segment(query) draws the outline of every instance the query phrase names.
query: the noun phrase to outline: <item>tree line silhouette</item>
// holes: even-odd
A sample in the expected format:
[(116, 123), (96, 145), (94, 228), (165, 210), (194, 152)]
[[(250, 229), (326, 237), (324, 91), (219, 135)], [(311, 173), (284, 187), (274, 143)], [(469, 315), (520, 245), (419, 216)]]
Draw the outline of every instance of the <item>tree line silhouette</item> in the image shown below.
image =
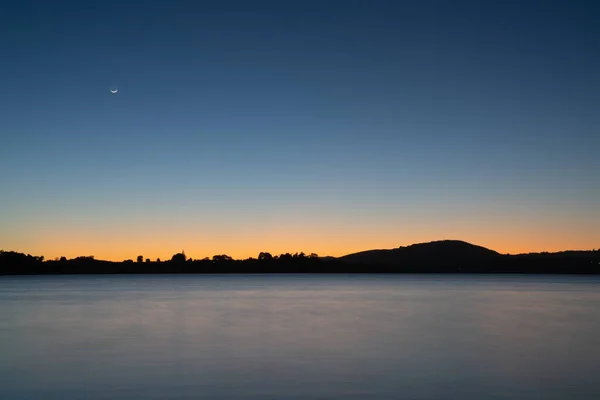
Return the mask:
[(313, 253), (308, 254), (302, 253), (273, 255), (267, 252), (260, 252), (256, 258), (237, 260), (225, 254), (215, 255), (211, 258), (193, 259), (186, 256), (185, 252), (176, 253), (168, 260), (151, 260), (140, 255), (135, 260), (129, 259), (119, 262), (98, 260), (93, 256), (81, 256), (70, 259), (63, 257), (47, 260), (40, 256), (0, 250), (0, 275), (31, 274), (142, 274), (165, 273), (540, 273), (563, 274), (600, 274), (600, 249), (588, 251), (569, 251), (553, 253), (535, 253), (515, 255), (505, 255), (461, 241), (439, 241), (386, 250), (375, 250), (357, 253), (337, 258), (331, 257), (321, 257)]
[(293, 254), (287, 253), (274, 256), (267, 252), (260, 252), (257, 258), (250, 258), (242, 260), (236, 260), (225, 254), (215, 255), (211, 258), (196, 259), (188, 258), (184, 252), (174, 254), (170, 260), (163, 261), (159, 258), (153, 261), (140, 255), (135, 260), (129, 259), (119, 262), (98, 260), (93, 256), (81, 256), (70, 259), (63, 257), (52, 260), (45, 260), (43, 256), (39, 257), (12, 251), (0, 251), (0, 274), (77, 274), (152, 273), (245, 273), (292, 272), (298, 273), (307, 272), (328, 272), (318, 270), (322, 263), (327, 262), (314, 253), (307, 255), (302, 252)]

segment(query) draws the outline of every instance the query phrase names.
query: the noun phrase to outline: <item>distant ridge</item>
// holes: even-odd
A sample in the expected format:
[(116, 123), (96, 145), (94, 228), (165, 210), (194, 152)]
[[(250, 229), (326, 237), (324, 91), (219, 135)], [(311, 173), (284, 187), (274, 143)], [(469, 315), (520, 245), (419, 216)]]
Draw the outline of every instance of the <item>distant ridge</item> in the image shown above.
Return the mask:
[(370, 250), (346, 255), (339, 258), (342, 262), (354, 264), (368, 264), (384, 266), (402, 266), (411, 269), (427, 267), (426, 268), (448, 267), (454, 265), (464, 268), (479, 264), (495, 264), (500, 261), (503, 256), (495, 251), (460, 240), (442, 240), (425, 243), (421, 243), (387, 250)]
[(498, 252), (460, 240), (441, 240), (431, 242), (414, 244), (407, 246), (401, 246), (397, 248), (391, 249), (368, 250), (350, 254), (337, 258), (348, 262), (383, 261), (391, 262), (404, 257), (423, 256), (436, 258), (453, 257), (459, 256), (494, 257), (501, 256)]

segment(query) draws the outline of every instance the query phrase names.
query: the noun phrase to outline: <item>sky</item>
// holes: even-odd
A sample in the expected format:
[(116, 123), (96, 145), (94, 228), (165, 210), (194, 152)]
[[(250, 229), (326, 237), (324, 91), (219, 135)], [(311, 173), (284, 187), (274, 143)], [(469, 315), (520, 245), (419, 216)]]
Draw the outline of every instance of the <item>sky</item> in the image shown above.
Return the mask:
[(168, 258), (181, 251), (196, 259), (223, 253), (237, 258), (256, 257), (259, 252), (301, 252), (337, 256), (367, 249), (395, 247), (442, 239), (463, 240), (504, 253), (600, 248), (600, 4), (596, 1), (403, 1), (357, 0), (247, 1), (56, 1), (4, 0), (0, 14), (0, 75), (4, 81), (0, 107), (0, 248), (53, 258), (93, 255), (98, 259)]

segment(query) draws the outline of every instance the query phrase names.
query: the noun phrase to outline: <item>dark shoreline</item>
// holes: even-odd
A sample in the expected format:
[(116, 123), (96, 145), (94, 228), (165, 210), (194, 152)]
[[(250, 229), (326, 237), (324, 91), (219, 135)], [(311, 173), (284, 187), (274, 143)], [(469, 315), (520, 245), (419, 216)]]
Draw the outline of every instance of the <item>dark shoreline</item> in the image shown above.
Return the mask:
[(263, 269), (249, 269), (242, 266), (235, 267), (214, 265), (209, 268), (196, 268), (192, 265), (188, 266), (166, 265), (148, 270), (136, 270), (120, 266), (99, 264), (99, 265), (60, 266), (63, 268), (48, 268), (47, 266), (35, 268), (20, 266), (15, 266), (8, 268), (1, 266), (0, 276), (43, 276), (66, 275), (74, 276), (87, 275), (345, 275), (451, 275), (455, 276), (464, 275), (551, 275), (555, 276), (566, 275), (600, 275), (600, 264), (593, 264), (573, 266), (566, 265), (550, 269), (546, 269), (533, 266), (529, 268), (504, 268), (492, 267), (484, 269), (436, 269), (424, 267), (420, 268), (379, 268), (372, 266), (350, 266), (342, 264), (335, 266), (338, 268), (306, 268), (302, 270), (294, 268), (284, 268), (267, 270)]
[(138, 274), (345, 274), (506, 274), (595, 275), (600, 274), (600, 250), (558, 252), (554, 253), (535, 253), (514, 255), (500, 254), (492, 250), (460, 241), (447, 240), (419, 244), (387, 250), (371, 250), (339, 257), (320, 257), (315, 254), (306, 255), (302, 253), (275, 255), (261, 252), (257, 258), (236, 260), (226, 255), (217, 255), (199, 260), (186, 257), (184, 253), (175, 254), (169, 261), (154, 261), (138, 256), (137, 261), (129, 260), (118, 262), (97, 260), (92, 256), (84, 256), (71, 259), (44, 260), (44, 258), (15, 252), (0, 251), (0, 275), (27, 275)]

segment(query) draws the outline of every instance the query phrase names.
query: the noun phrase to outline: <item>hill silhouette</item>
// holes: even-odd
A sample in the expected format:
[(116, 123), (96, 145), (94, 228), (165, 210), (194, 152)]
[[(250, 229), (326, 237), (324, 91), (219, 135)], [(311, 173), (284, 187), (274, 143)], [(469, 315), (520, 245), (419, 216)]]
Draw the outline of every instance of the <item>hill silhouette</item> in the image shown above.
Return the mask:
[(489, 249), (459, 240), (443, 240), (389, 249), (369, 250), (338, 257), (320, 257), (316, 254), (288, 253), (274, 256), (267, 252), (260, 252), (257, 258), (238, 260), (223, 254), (199, 260), (188, 258), (183, 252), (175, 254), (167, 261), (145, 259), (140, 255), (136, 257), (137, 263), (130, 259), (119, 262), (97, 260), (92, 256), (83, 256), (72, 259), (62, 258), (44, 261), (44, 257), (8, 251), (0, 251), (0, 275), (29, 274), (84, 274), (163, 273), (507, 273), (600, 274), (600, 250), (504, 255)]
[(343, 262), (354, 264), (365, 264), (391, 266), (402, 266), (412, 269), (420, 269), (441, 268), (453, 265), (459, 268), (485, 263), (490, 264), (499, 262), (501, 255), (495, 251), (459, 240), (445, 240), (416, 244), (389, 250), (371, 250), (347, 255), (339, 258)]

